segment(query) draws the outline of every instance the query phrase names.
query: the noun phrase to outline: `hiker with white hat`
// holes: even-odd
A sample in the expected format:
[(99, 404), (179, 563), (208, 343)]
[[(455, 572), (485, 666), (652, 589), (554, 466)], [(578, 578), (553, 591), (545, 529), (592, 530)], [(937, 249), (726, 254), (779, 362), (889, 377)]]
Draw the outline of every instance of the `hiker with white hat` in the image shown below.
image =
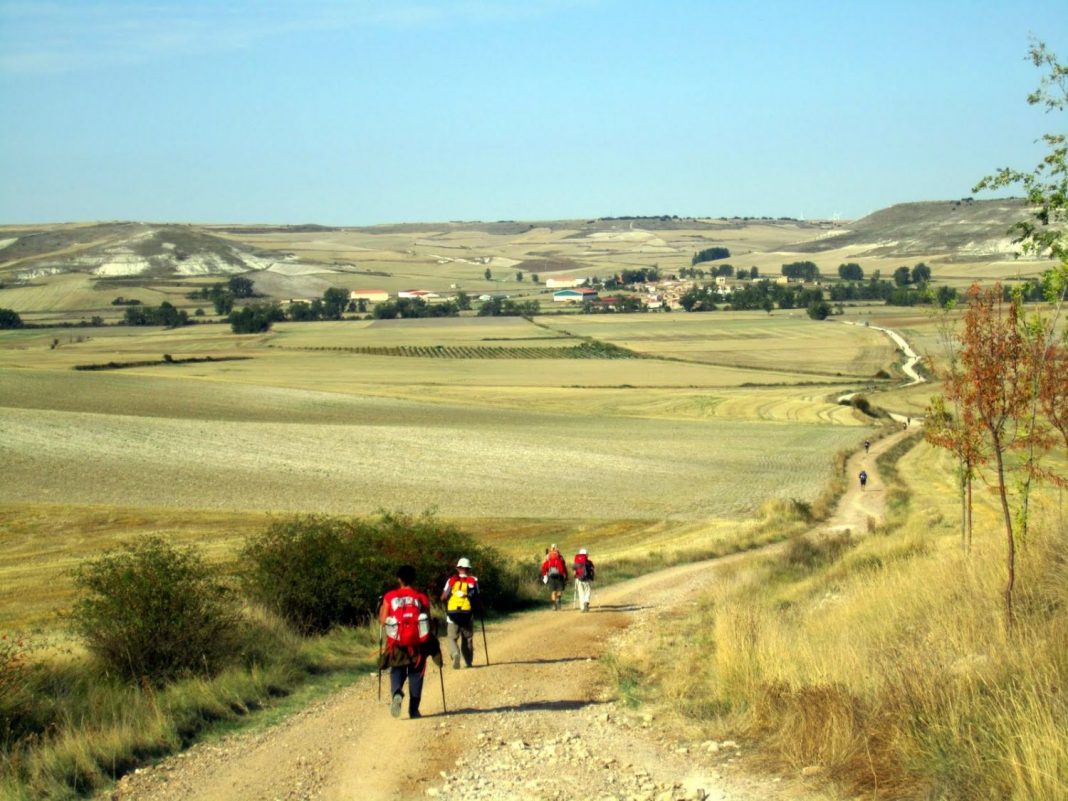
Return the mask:
[(468, 558), (463, 557), (458, 560), (455, 573), (448, 578), (441, 596), (441, 601), (446, 606), (447, 626), (447, 642), (454, 670), (460, 668), (462, 659), (464, 667), (471, 667), (473, 662), (474, 612), (481, 604), (477, 578), (470, 573), (471, 563)]
[(572, 566), (575, 578), (576, 594), (576, 603), (582, 612), (588, 612), (589, 608), (595, 571), (594, 563), (589, 559), (587, 548), (581, 548), (575, 557)]

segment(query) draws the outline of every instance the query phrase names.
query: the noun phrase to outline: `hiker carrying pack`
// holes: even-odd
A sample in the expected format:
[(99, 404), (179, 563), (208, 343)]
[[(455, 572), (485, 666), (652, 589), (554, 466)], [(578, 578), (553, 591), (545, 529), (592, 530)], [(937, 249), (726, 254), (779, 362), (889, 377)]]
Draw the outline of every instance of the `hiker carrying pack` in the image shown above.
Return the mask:
[(465, 667), (471, 667), (473, 662), (474, 614), (476, 608), (480, 606), (480, 600), (477, 578), (469, 573), (472, 563), (465, 556), (457, 561), (456, 573), (447, 580), (440, 599), (446, 605), (447, 627), (447, 642), (454, 670), (461, 668), (461, 657)]
[(587, 549), (582, 548), (574, 558), (573, 567), (576, 584), (576, 602), (582, 612), (588, 612), (592, 591), (592, 583), (595, 577), (595, 565), (589, 558)]
[(563, 592), (568, 577), (566, 565), (557, 547), (554, 543), (548, 550), (541, 567), (541, 576), (543, 581), (549, 588), (554, 610), (560, 610), (560, 598)]
[(385, 633), (386, 647), (381, 656), (380, 669), (390, 669), (391, 703), (391, 715), (399, 717), (404, 696), (403, 687), (407, 680), (409, 691), (409, 717), (418, 719), (423, 682), (428, 658), (433, 658), (436, 664), (441, 664), (440, 650), (430, 616), (430, 600), (426, 595), (413, 587), (415, 580), (415, 569), (407, 564), (397, 569), (398, 588), (385, 594), (379, 612), (379, 619)]

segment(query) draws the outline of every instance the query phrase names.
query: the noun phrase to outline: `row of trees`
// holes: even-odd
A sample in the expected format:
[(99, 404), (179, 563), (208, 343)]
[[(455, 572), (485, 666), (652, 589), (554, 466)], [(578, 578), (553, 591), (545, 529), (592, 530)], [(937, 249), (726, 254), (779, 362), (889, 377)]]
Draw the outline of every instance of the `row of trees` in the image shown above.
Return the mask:
[(732, 255), (727, 247), (714, 246), (700, 250), (694, 253), (691, 260), (691, 267), (702, 262), (713, 261), (728, 258)]
[[(715, 277), (719, 276), (728, 277), (733, 277), (736, 272), (732, 264), (721, 264), (709, 269), (707, 272), (704, 268), (696, 267), (684, 267), (679, 271), (678, 276), (684, 279), (703, 279), (707, 276)], [(747, 270), (741, 267), (738, 271), (738, 279), (750, 278), (755, 280), (759, 275), (759, 269), (755, 266)]]
[(818, 288), (806, 288), (795, 285), (786, 285), (763, 281), (736, 288), (727, 296), (721, 295), (714, 284), (693, 287), (680, 297), (680, 304), (687, 311), (714, 311), (719, 308), (716, 304), (729, 304), (731, 310), (764, 310), (769, 312), (776, 308), (784, 309), (805, 308), (814, 303), (824, 303), (823, 291)]
[(189, 325), (189, 315), (185, 310), (179, 309), (169, 302), (164, 300), (158, 307), (142, 306), (132, 306), (125, 309), (123, 320), (123, 324), (131, 326), (161, 326), (172, 328)]
[(216, 313), (222, 315), (230, 313), (234, 306), (235, 299), (245, 299), (255, 297), (253, 282), (245, 276), (236, 275), (230, 277), (226, 283), (217, 283), (206, 286), (187, 294), (187, 298), (193, 300), (210, 300)]
[(821, 276), (820, 270), (814, 262), (808, 261), (798, 261), (793, 263), (782, 264), (781, 271), (782, 275), (792, 279), (812, 282), (820, 280)]
[(431, 304), (420, 298), (397, 298), (399, 299), (382, 302), (375, 305), (372, 314), (376, 319), (417, 318), (440, 317), (454, 317), (459, 315), (460, 305), (454, 301), (450, 301), (437, 304)]

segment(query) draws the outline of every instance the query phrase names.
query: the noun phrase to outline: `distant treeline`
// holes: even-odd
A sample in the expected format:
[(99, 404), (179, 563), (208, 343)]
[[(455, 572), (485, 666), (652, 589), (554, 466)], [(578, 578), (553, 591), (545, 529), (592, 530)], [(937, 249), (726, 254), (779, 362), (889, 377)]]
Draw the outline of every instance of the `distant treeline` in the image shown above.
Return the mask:
[(729, 248), (716, 246), (703, 249), (694, 253), (691, 260), (691, 266), (695, 265), (702, 262), (712, 261), (729, 258), (731, 254)]

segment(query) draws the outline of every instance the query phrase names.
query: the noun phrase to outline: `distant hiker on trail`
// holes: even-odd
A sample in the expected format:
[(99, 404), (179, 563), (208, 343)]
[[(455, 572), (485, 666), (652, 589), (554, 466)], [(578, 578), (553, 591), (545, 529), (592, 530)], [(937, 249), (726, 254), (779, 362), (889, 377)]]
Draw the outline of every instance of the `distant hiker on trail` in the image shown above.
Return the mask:
[(554, 610), (560, 610), (560, 598), (566, 585), (568, 575), (566, 565), (556, 544), (552, 544), (541, 566), (541, 576), (543, 581), (549, 588)]
[(865, 440), (864, 443), (865, 452), (866, 454), (869, 452), (870, 446), (870, 440)]
[(867, 484), (868, 475), (865, 470), (861, 470), (859, 474), (859, 481), (862, 492)]
[(470, 574), (471, 562), (464, 557), (459, 559), (456, 565), (456, 573), (448, 578), (441, 596), (441, 602), (446, 606), (447, 626), (447, 642), (454, 670), (461, 667), (461, 656), (465, 667), (471, 667), (473, 659), (474, 617), (475, 608), (481, 604), (477, 578)]
[(595, 565), (589, 558), (587, 549), (582, 548), (575, 557), (572, 565), (576, 584), (576, 599), (581, 612), (589, 612), (592, 585), (595, 575)]
[(399, 718), (404, 695), (403, 688), (407, 679), (409, 696), (409, 718), (421, 718), (419, 708), (428, 656), (440, 666), (442, 662), (438, 641), (432, 632), (432, 621), (430, 617), (430, 600), (425, 594), (413, 588), (417, 571), (410, 565), (402, 565), (397, 571), (398, 588), (385, 594), (379, 612), (379, 619), (386, 634), (386, 649), (381, 656), (380, 668), (390, 668), (391, 715)]

